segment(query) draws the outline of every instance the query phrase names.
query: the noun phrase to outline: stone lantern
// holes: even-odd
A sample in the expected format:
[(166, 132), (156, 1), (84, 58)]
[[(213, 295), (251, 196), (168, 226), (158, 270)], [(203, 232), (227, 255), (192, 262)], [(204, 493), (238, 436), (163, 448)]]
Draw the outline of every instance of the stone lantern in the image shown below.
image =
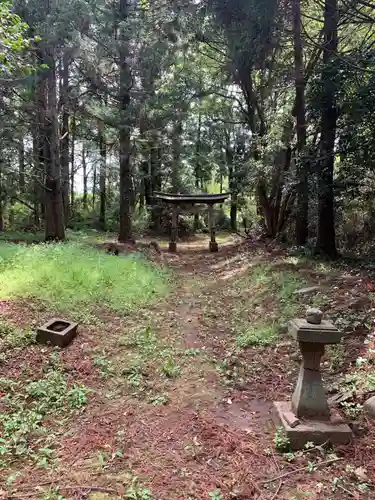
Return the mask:
[(321, 377), (320, 364), (325, 345), (340, 343), (343, 334), (331, 323), (322, 319), (322, 312), (317, 309), (308, 309), (306, 319), (292, 319), (289, 324), (289, 332), (298, 342), (302, 357), (299, 375), (295, 389), (290, 402), (274, 402), (277, 423), (283, 427), (289, 439), (293, 449), (303, 448), (306, 443), (322, 444), (328, 441), (334, 444), (346, 444), (351, 441), (352, 433), (350, 427), (339, 418), (332, 418)]

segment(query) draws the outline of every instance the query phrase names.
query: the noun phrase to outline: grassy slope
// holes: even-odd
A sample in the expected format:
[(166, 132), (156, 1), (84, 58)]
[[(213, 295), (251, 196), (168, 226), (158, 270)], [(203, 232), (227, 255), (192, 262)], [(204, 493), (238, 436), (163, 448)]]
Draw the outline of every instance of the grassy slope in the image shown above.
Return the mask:
[(89, 248), (84, 248), (75, 243), (48, 245), (19, 246), (5, 243), (0, 245), (0, 299), (21, 298), (35, 298), (43, 301), (61, 311), (91, 310), (99, 306), (123, 313), (128, 312), (135, 307), (142, 305), (167, 292), (168, 282), (166, 274), (162, 271), (158, 270), (142, 259), (135, 256), (117, 258)]

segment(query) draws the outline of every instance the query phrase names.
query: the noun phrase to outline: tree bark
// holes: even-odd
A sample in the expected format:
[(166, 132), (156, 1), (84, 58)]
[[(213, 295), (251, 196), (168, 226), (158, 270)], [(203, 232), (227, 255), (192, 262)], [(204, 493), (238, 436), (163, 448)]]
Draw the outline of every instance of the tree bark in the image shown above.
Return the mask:
[(3, 170), (2, 172), (3, 162), (1, 158), (0, 159), (0, 232), (4, 232), (4, 198), (5, 198), (3, 190)]
[[(195, 157), (195, 186), (198, 190), (200, 185), (200, 181), (202, 177), (201, 159), (200, 154), (201, 156), (201, 114), (199, 111), (198, 120), (198, 127), (196, 144)], [(198, 230), (199, 226), (199, 212), (194, 215), (194, 231)]]
[(237, 231), (237, 206), (238, 192), (238, 188), (236, 184), (234, 169), (233, 164), (233, 154), (230, 148), (229, 136), (227, 137), (227, 141), (225, 154), (227, 167), (228, 171), (228, 178), (229, 190), (231, 194), (230, 207), (230, 211), (231, 231)]
[(83, 179), (83, 201), (82, 199), (83, 205), (83, 210), (87, 210), (88, 206), (87, 202), (88, 194), (88, 179), (87, 170), (86, 153), (85, 148), (86, 147), (82, 146), (82, 159)]
[(301, 34), (301, 0), (293, 0), (292, 6), (293, 14), (294, 48), (295, 76), (295, 89), (296, 93), (294, 110), (296, 115), (297, 151), (298, 155), (297, 162), (297, 202), (296, 225), (296, 238), (297, 244), (302, 245), (306, 243), (308, 235), (308, 163), (304, 156), (306, 144), (306, 127), (305, 104), (305, 83), (303, 57), (303, 46)]
[(127, 61), (129, 55), (127, 30), (125, 24), (128, 17), (128, 7), (127, 0), (120, 0), (118, 15), (120, 25), (119, 32), (119, 41), (120, 45), (119, 54), (119, 64), (120, 76), (119, 93), (120, 113), (119, 136), (120, 170), (120, 222), (119, 241), (124, 242), (128, 241), (132, 239), (132, 219), (131, 210), (132, 188), (131, 161), (131, 153), (130, 126), (128, 118), (128, 110), (130, 103), (131, 71)]
[(45, 127), (47, 140), (46, 142), (45, 165), (46, 174), (45, 189), (45, 240), (56, 240), (60, 241), (65, 239), (65, 233), (63, 203), (59, 159), (59, 133), (57, 111), (56, 72), (56, 67), (54, 53), (53, 49), (49, 48), (47, 55), (48, 72), (47, 83), (47, 109)]
[[(151, 195), (156, 191), (161, 191), (162, 185), (161, 171), (162, 159), (162, 150), (159, 144), (158, 136), (155, 132), (152, 136), (151, 149), (150, 159), (151, 183)], [(162, 211), (160, 205), (153, 202), (153, 205), (151, 211), (151, 226), (158, 232), (160, 231)]]
[(25, 157), (24, 142), (23, 138), (21, 138), (19, 146), (19, 189), (21, 193), (25, 193)]
[(34, 222), (37, 227), (39, 227), (40, 221), (40, 213), (41, 191), (40, 187), (42, 183), (37, 181), (41, 176), (41, 166), (39, 162), (39, 152), (38, 127), (37, 123), (35, 129), (32, 134), (33, 136), (33, 176), (34, 178), (32, 183), (33, 189)]
[(95, 164), (93, 167), (93, 173), (92, 192), (92, 207), (94, 211), (95, 209), (96, 202), (97, 184), (97, 168)]
[(237, 221), (238, 201), (238, 196), (236, 192), (231, 193), (230, 216), (231, 230), (233, 231), (237, 231)]
[(75, 146), (76, 124), (76, 112), (74, 111), (71, 122), (71, 138), (70, 142), (71, 144), (70, 167), (70, 208), (72, 212), (74, 210), (75, 196), (75, 191), (74, 193), (75, 185)]
[(316, 246), (317, 251), (324, 254), (330, 258), (337, 258), (337, 253), (335, 237), (333, 181), (334, 161), (334, 151), (337, 121), (337, 112), (336, 101), (338, 68), (336, 55), (338, 46), (338, 13), (337, 0), (325, 0), (324, 19), (324, 39), (323, 58), (322, 81), (323, 93), (320, 148), (318, 179), (319, 198), (318, 205), (318, 234)]
[(100, 195), (100, 210), (99, 219), (100, 229), (104, 231), (106, 226), (106, 161), (106, 145), (104, 133), (102, 124), (99, 124), (99, 138), (100, 160), (99, 187)]
[[(46, 198), (43, 186), (45, 182), (46, 170), (45, 158), (47, 150), (46, 109), (47, 111), (47, 77), (45, 73), (37, 74), (36, 81), (36, 128), (35, 126), (36, 131), (34, 139), (34, 172), (35, 180), (34, 185), (36, 189), (35, 204), (40, 203), (40, 213), (42, 218), (44, 219)], [(37, 54), (40, 61), (44, 60), (45, 57), (42, 50), (39, 50)]]
[(68, 226), (70, 208), (69, 203), (69, 112), (68, 103), (69, 95), (68, 97), (69, 77), (69, 62), (70, 58), (68, 53), (66, 50), (63, 56), (60, 79), (61, 77), (61, 90), (62, 118), (61, 136), (62, 138), (60, 142), (61, 148), (61, 164), (62, 186), (62, 194), (64, 209), (65, 226)]
[(181, 168), (181, 145), (182, 125), (182, 121), (179, 119), (176, 124), (173, 131), (172, 144), (172, 160), (171, 183), (172, 191), (177, 194), (181, 188), (181, 180), (180, 176)]

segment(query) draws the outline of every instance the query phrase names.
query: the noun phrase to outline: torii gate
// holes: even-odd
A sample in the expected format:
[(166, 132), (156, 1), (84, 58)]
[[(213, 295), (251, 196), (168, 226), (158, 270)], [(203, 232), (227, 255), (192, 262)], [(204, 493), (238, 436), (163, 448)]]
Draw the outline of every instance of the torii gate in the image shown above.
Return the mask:
[(172, 206), (172, 223), (169, 247), (170, 252), (177, 252), (178, 226), (178, 220), (179, 212), (197, 213), (201, 211), (201, 205), (207, 205), (208, 209), (208, 213), (210, 238), (209, 248), (210, 252), (218, 252), (218, 245), (216, 241), (216, 233), (214, 211), (214, 205), (218, 203), (223, 203), (230, 195), (230, 193), (216, 194), (198, 194), (194, 195), (176, 194), (172, 194), (160, 192), (154, 192), (154, 198), (161, 201), (167, 205)]

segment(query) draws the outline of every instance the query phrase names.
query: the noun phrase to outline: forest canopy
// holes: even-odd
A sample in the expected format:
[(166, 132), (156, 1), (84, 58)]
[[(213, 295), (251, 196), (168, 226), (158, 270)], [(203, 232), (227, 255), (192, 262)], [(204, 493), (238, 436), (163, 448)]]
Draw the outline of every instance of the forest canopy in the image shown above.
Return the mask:
[[(44, 228), (46, 239), (64, 240), (66, 228), (92, 227), (118, 232), (120, 241), (129, 241), (140, 227), (161, 231), (169, 224), (153, 197), (155, 191), (182, 193), (230, 191), (230, 201), (221, 207), (218, 226), (240, 232), (250, 229), (303, 246), (309, 244), (325, 256), (336, 257), (339, 250), (369, 250), (374, 232), (373, 182), (374, 30), (374, 5), (364, 1), (256, 0), (158, 1), (24, 0), (0, 1), (0, 137), (0, 229)], [(205, 221), (196, 216), (191, 231), (204, 227)]]

